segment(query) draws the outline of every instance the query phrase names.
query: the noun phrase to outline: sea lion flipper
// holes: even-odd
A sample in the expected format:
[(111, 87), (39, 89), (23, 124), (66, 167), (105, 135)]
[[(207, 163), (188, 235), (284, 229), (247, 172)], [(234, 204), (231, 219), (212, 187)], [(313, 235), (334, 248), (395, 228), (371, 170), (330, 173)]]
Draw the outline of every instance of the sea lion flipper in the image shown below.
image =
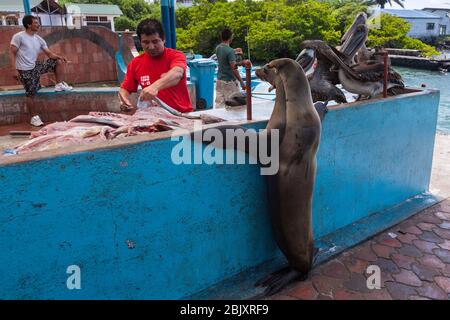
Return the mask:
[(267, 278), (263, 282), (263, 286), (266, 288), (263, 293), (253, 298), (254, 299), (260, 299), (271, 296), (279, 292), (288, 285), (296, 281), (303, 280), (306, 278), (306, 275), (290, 267), (286, 267), (272, 274)]

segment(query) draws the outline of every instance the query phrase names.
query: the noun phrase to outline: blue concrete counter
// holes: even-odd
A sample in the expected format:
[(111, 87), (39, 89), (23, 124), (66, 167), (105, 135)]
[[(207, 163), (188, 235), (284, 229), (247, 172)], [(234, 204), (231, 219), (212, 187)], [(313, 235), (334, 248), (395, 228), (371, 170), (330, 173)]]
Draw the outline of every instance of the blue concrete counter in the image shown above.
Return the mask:
[[(266, 182), (257, 165), (174, 165), (170, 159), (172, 148), (177, 142), (169, 140), (170, 133), (160, 133), (150, 136), (131, 137), (127, 141), (1, 158), (0, 167), (0, 299), (179, 299), (197, 294), (235, 275), (279, 258), (280, 254), (273, 240), (267, 215)], [(326, 253), (327, 246), (340, 239), (340, 250), (382, 230), (434, 202), (427, 194), (429, 184), (440, 92), (427, 90), (382, 100), (373, 100), (331, 108), (323, 123), (322, 139), (318, 155), (318, 169), (314, 195), (313, 220), (315, 237)], [(68, 290), (66, 268), (75, 264), (81, 269), (81, 290)], [(250, 127), (265, 128), (268, 112), (264, 121), (241, 122)], [(228, 286), (229, 293), (245, 288)], [(364, 232), (356, 228), (361, 221), (365, 223)], [(219, 293), (222, 288), (217, 286), (214, 295)], [(409, 203), (408, 209), (400, 204)]]

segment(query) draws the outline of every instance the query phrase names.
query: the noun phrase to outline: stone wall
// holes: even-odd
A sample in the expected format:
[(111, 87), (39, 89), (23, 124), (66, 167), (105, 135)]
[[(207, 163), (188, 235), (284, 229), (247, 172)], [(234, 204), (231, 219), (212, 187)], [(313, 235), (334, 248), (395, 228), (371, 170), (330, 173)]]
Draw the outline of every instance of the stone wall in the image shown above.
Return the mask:
[[(43, 92), (37, 95), (34, 100), (31, 112), (32, 115), (39, 115), (45, 123), (59, 121), (67, 121), (80, 114), (87, 114), (91, 111), (105, 111), (118, 112), (120, 108), (117, 96), (117, 89), (110, 89), (100, 92), (96, 91), (88, 92), (54, 93), (56, 92)], [(0, 93), (0, 125), (8, 125), (30, 121), (30, 111), (25, 98), (23, 94)]]
[[(64, 76), (65, 81), (69, 83), (83, 83), (113, 81), (117, 81), (117, 73), (115, 59), (115, 55), (118, 45), (118, 39), (117, 34), (106, 28), (99, 26), (91, 26), (78, 29), (70, 29), (63, 27), (42, 27), (38, 34), (44, 38), (47, 42), (51, 51), (64, 56), (71, 62), (65, 65)], [(13, 35), (18, 32), (24, 29), (16, 26), (7, 27), (3, 25), (0, 29), (0, 86), (9, 86), (21, 84), (13, 78), (14, 70), (10, 60), (9, 47), (10, 41)], [(49, 74), (41, 78), (41, 82), (43, 86), (54, 85), (54, 74)], [(45, 55), (41, 54), (39, 59), (46, 59)]]

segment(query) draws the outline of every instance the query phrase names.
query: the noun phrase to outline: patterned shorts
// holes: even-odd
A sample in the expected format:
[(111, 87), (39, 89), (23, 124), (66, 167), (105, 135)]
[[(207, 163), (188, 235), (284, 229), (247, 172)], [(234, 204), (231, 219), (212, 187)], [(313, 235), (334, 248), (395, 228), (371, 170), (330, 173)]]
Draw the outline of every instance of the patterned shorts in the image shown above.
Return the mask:
[(58, 61), (54, 59), (48, 59), (44, 62), (40, 61), (36, 61), (35, 69), (25, 71), (19, 70), (20, 80), (24, 86), (26, 92), (26, 96), (30, 97), (35, 95), (40, 88), (40, 76), (46, 73), (55, 72), (56, 66)]

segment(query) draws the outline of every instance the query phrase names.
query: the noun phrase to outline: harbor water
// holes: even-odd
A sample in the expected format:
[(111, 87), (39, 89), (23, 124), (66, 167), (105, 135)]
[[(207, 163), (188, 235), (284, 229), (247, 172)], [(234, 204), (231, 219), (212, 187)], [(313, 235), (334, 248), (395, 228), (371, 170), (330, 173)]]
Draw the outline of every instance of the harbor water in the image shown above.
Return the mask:
[(450, 134), (450, 73), (446, 73), (437, 71), (430, 71), (399, 67), (395, 67), (395, 70), (401, 74), (407, 86), (419, 87), (423, 84), (426, 84), (427, 88), (434, 89), (439, 89), (441, 93), (437, 130), (440, 133)]

